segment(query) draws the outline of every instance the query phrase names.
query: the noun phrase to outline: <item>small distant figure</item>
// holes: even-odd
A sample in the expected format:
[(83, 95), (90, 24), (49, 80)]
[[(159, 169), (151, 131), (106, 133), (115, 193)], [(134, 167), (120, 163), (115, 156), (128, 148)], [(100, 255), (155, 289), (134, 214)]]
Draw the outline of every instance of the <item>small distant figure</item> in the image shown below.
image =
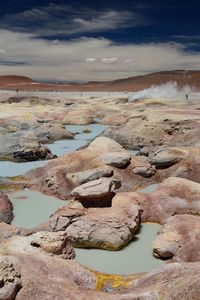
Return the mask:
[(186, 100), (188, 100), (188, 94), (186, 94)]
[(17, 94), (19, 91), (17, 88), (16, 90)]

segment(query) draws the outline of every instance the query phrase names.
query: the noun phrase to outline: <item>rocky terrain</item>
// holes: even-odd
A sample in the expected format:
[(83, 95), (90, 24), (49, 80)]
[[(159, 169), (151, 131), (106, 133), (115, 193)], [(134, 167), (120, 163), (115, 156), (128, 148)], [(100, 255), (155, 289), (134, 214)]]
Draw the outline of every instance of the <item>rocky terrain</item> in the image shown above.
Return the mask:
[[(38, 167), (34, 166), (27, 172), (22, 173), (18, 176), (7, 176), (7, 169), (0, 180), (0, 300), (45, 299), (121, 299), (151, 299), (198, 300), (200, 293), (200, 164), (200, 107), (198, 95), (191, 96), (189, 101), (182, 99), (144, 99), (128, 102), (127, 95), (91, 96), (80, 97), (66, 94), (43, 98), (39, 93), (12, 94), (3, 92), (0, 96), (0, 169), (4, 162), (17, 164), (19, 170), (24, 164), (46, 162)], [(128, 275), (102, 273), (82, 265), (76, 261), (76, 248), (94, 248), (103, 251), (124, 251), (128, 245), (135, 243), (140, 236), (141, 224), (150, 222), (160, 224), (160, 228), (152, 244), (150, 256), (163, 261), (163, 266), (146, 272), (139, 272)], [(38, 191), (45, 195), (51, 195), (63, 200), (63, 205), (50, 216), (48, 220), (32, 228), (14, 226), (12, 222), (15, 218), (16, 208), (9, 199), (14, 192), (25, 188), (31, 191)], [(73, 151), (57, 157), (50, 146), (61, 140), (73, 142), (78, 142), (77, 128), (70, 132), (69, 125), (83, 126), (81, 138), (85, 138), (87, 143)], [(100, 124), (106, 125), (107, 129), (99, 136), (89, 139), (91, 123), (96, 126)], [(29, 200), (18, 197), (17, 202)]]

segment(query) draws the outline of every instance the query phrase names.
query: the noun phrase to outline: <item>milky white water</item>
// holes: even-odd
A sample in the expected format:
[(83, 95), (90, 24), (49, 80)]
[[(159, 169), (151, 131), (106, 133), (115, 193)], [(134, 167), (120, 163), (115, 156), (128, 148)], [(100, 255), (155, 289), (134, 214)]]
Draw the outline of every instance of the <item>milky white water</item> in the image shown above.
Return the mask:
[(25, 188), (25, 190), (12, 193), (8, 194), (8, 196), (11, 201), (13, 205), (14, 221), (13, 219), (12, 225), (14, 225), (25, 228), (32, 228), (37, 226), (49, 220), (50, 215), (54, 213), (57, 209), (65, 205), (66, 205), (66, 201), (61, 200), (55, 197), (45, 195), (39, 192), (29, 190)]
[(140, 231), (133, 240), (130, 244), (121, 250), (117, 251), (110, 251), (98, 249), (87, 249), (77, 248), (75, 249), (76, 255), (76, 260), (81, 264), (89, 268), (103, 273), (116, 274), (131, 274), (143, 272), (147, 272), (159, 267), (164, 263), (163, 261), (155, 258), (152, 253), (152, 241), (155, 239), (157, 231), (160, 229), (160, 225), (152, 223), (143, 223)]

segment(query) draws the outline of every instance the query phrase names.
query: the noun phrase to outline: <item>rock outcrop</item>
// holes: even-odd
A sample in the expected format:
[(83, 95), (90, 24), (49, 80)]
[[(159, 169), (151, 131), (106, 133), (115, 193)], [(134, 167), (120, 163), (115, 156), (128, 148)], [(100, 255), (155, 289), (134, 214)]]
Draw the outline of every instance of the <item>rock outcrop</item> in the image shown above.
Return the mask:
[(150, 221), (158, 223), (163, 224), (167, 221), (167, 219), (176, 214), (191, 214), (196, 215), (200, 214), (199, 197), (200, 199), (200, 184), (186, 179), (175, 177), (169, 177), (161, 183), (155, 191), (151, 193), (145, 193), (129, 192), (117, 193), (115, 197), (112, 199), (112, 203), (121, 203), (119, 202), (126, 203), (127, 198), (131, 202), (137, 204), (143, 212), (142, 215), (142, 222)]
[(113, 202), (112, 207), (100, 208), (85, 208), (79, 203), (71, 203), (58, 210), (49, 220), (49, 227), (54, 231), (64, 230), (72, 239), (73, 244), (78, 247), (94, 248), (98, 248), (112, 250), (117, 250), (122, 248), (128, 244), (128, 243), (133, 237), (140, 225), (141, 211), (137, 205), (128, 200), (124, 199), (122, 202), (118, 201), (117, 203)]
[(55, 124), (49, 123), (51, 124), (46, 123), (48, 124), (43, 124), (37, 125), (30, 129), (37, 138), (38, 142), (43, 143), (49, 143), (57, 140), (66, 139), (72, 139), (74, 138), (74, 134), (70, 132), (63, 126), (59, 124)]
[(6, 160), (10, 160), (19, 162), (24, 161), (29, 161), (42, 160), (55, 158), (55, 154), (54, 156), (49, 149), (44, 145), (38, 142), (36, 138), (32, 133), (26, 132), (19, 132), (15, 133), (10, 133), (4, 136), (0, 136), (0, 159)]
[(107, 153), (102, 156), (103, 163), (105, 163), (105, 164), (119, 168), (123, 168), (123, 167), (127, 166), (127, 165), (130, 161), (131, 157), (129, 153), (121, 152), (110, 152), (112, 153)]
[(14, 261), (12, 258), (4, 256), (0, 256), (0, 299), (3, 300), (10, 300), (15, 299), (16, 296), (19, 291), (22, 287), (22, 284), (20, 271), (19, 267)]
[(146, 156), (138, 156), (138, 160), (136, 160), (132, 163), (133, 171), (134, 174), (139, 175), (143, 177), (148, 178), (152, 177), (156, 173), (156, 169), (154, 165), (150, 164)]
[(187, 152), (182, 149), (178, 148), (171, 148), (167, 149), (163, 149), (159, 150), (156, 152), (154, 154), (150, 159), (151, 164), (155, 165), (158, 168), (167, 168), (177, 163), (183, 159), (187, 154)]
[[(193, 114), (187, 111), (187, 109), (181, 111), (177, 110), (176, 111), (168, 109), (168, 110), (163, 108), (157, 109), (156, 116), (155, 118), (155, 111), (150, 109), (146, 111), (146, 108), (143, 104), (143, 109), (145, 109), (145, 113), (149, 118), (128, 118), (127, 122), (121, 126), (110, 128), (105, 131), (104, 136), (109, 137), (113, 139), (122, 145), (126, 148), (137, 150), (145, 146), (151, 147), (158, 146), (176, 147), (196, 145), (198, 144), (198, 137), (200, 133), (200, 121), (194, 119), (195, 111)], [(162, 118), (165, 114), (169, 115), (173, 119), (168, 121), (163, 121)], [(118, 122), (119, 116), (117, 116), (116, 123)], [(111, 117), (114, 123), (114, 116)], [(140, 105), (142, 108), (142, 101)]]
[(103, 177), (109, 177), (113, 175), (113, 169), (108, 167), (98, 167), (100, 168), (96, 168), (82, 172), (73, 173), (71, 174), (67, 174), (67, 178), (73, 180), (75, 184), (80, 185), (89, 182), (89, 181), (96, 180)]
[(111, 206), (111, 201), (115, 190), (121, 187), (121, 181), (110, 178), (99, 178), (101, 179), (93, 180), (91, 181), (81, 185), (72, 190), (71, 195), (80, 201), (85, 206), (90, 207), (95, 205), (96, 206)]
[(1, 192), (0, 193), (0, 223), (2, 222), (9, 223), (7, 224), (11, 223), (11, 222), (13, 218), (13, 206), (11, 202), (6, 195)]
[(155, 256), (164, 259), (168, 259), (173, 257), (173, 261), (177, 261), (190, 262), (200, 261), (200, 241), (199, 237), (200, 231), (200, 216), (194, 216), (186, 214), (173, 216), (167, 220), (167, 222), (163, 226), (153, 243), (153, 252)]
[[(103, 137), (99, 137), (92, 141), (88, 147), (75, 152), (67, 154), (55, 160), (51, 161), (44, 167), (39, 168), (31, 171), (27, 174), (27, 179), (33, 184), (34, 188), (39, 190), (45, 193), (56, 195), (61, 198), (65, 199), (70, 196), (72, 190), (78, 185), (82, 182), (81, 176), (87, 178), (82, 180), (84, 181), (92, 179), (93, 177), (106, 176), (110, 175), (113, 172), (116, 174), (115, 178), (121, 181), (119, 174), (122, 170), (120, 169), (112, 167), (113, 171), (107, 171), (108, 170), (102, 160), (102, 154), (107, 153), (115, 152), (127, 155), (127, 151), (120, 145), (114, 141), (110, 139)], [(130, 172), (128, 176), (132, 177), (134, 172)]]

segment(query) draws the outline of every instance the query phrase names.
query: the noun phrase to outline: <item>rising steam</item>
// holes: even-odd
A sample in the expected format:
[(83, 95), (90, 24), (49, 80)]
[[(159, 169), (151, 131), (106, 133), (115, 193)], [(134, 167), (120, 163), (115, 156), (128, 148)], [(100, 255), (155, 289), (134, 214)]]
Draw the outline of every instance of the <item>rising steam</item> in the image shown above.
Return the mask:
[(191, 93), (193, 89), (188, 85), (186, 85), (181, 88), (178, 87), (177, 82), (167, 82), (167, 83), (159, 85), (158, 86), (152, 85), (150, 88), (146, 89), (133, 93), (133, 94), (130, 98), (129, 96), (129, 101), (133, 101), (137, 99), (159, 99), (163, 98), (167, 99), (180, 98), (186, 97), (186, 93), (189, 96)]

